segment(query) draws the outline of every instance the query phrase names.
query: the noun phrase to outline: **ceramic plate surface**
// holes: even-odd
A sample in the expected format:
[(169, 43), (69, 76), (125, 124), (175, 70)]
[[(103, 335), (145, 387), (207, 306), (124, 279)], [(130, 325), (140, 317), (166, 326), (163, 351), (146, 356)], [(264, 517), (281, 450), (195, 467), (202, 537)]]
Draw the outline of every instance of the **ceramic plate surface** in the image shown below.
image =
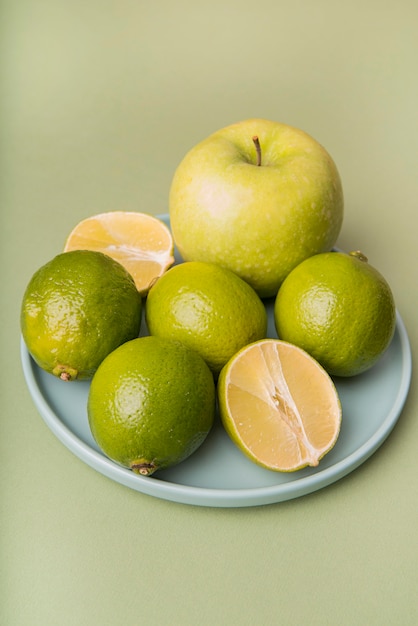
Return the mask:
[[(229, 439), (218, 419), (203, 445), (187, 460), (173, 468), (159, 472), (150, 477), (139, 476), (113, 462), (104, 456), (93, 439), (89, 428), (86, 408), (90, 382), (83, 381), (66, 383), (43, 371), (35, 364), (21, 339), (21, 358), (25, 378), (34, 403), (47, 425), (62, 443), (86, 464), (113, 480), (137, 491), (160, 498), (186, 504), (219, 507), (244, 507), (276, 503), (308, 494), (335, 482), (357, 468), (377, 450), (389, 435), (399, 418), (409, 390), (411, 375), (411, 351), (408, 337), (403, 321), (397, 311), (396, 331), (390, 346), (379, 362), (369, 371), (349, 379), (334, 379), (341, 400), (343, 415), (341, 431), (335, 446), (321, 461), (317, 468), (306, 468), (293, 473), (277, 473), (258, 467), (244, 456)], [(277, 338), (273, 317), (273, 300), (266, 303), (269, 319), (268, 336)], [(142, 334), (147, 333), (144, 320)]]

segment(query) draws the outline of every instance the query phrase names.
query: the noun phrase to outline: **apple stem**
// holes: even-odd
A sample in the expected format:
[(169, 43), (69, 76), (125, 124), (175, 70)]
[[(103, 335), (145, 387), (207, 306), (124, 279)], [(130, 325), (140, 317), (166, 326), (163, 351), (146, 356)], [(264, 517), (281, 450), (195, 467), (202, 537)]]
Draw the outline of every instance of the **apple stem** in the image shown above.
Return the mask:
[(256, 151), (257, 159), (256, 165), (259, 166), (261, 166), (261, 148), (258, 136), (253, 136), (252, 139), (254, 143)]

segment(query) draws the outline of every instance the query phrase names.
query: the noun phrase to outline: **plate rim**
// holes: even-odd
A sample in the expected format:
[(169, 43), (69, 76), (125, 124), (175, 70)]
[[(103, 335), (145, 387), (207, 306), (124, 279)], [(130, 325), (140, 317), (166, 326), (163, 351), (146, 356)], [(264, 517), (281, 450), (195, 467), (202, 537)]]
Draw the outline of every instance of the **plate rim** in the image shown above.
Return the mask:
[(214, 507), (233, 508), (266, 505), (297, 498), (323, 488), (339, 480), (353, 471), (368, 459), (380, 447), (390, 434), (399, 418), (407, 398), (412, 376), (412, 360), (411, 347), (405, 325), (398, 310), (396, 310), (396, 330), (399, 334), (402, 359), (402, 374), (400, 384), (390, 410), (369, 439), (343, 459), (317, 473), (284, 483), (262, 487), (224, 489), (192, 486), (137, 475), (117, 464), (89, 446), (67, 427), (49, 405), (36, 381), (35, 371), (38, 367), (28, 352), (22, 334), (20, 338), (21, 360), (25, 379), (34, 403), (44, 421), (57, 438), (74, 454), (88, 465), (102, 474), (127, 487), (148, 495), (184, 504)]

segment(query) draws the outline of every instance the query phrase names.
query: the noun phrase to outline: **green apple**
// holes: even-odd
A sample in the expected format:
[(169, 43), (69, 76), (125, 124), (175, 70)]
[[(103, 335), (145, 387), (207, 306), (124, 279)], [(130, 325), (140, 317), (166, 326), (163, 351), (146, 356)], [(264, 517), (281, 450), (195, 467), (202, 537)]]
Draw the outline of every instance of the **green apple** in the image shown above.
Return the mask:
[(246, 281), (263, 297), (275, 296), (283, 280), (293, 268), (309, 256), (332, 249), (338, 237), (343, 222), (343, 193), (340, 177), (335, 164), (328, 152), (314, 139), (303, 131), (285, 124), (262, 119), (250, 119), (223, 128), (198, 144), (187, 153), (176, 169), (170, 189), (169, 210), (173, 238), (183, 259), (189, 261), (203, 261), (216, 263), (233, 271)]

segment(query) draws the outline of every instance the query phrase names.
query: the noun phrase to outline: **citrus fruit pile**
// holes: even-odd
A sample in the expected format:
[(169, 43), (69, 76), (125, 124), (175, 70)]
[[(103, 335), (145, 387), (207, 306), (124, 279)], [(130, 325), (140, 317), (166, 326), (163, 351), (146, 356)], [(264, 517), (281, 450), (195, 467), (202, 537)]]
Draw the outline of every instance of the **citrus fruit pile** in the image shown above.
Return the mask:
[[(170, 194), (170, 216), (176, 225), (172, 232), (161, 218), (144, 213), (117, 211), (86, 217), (67, 236), (63, 251), (35, 272), (26, 289), (21, 306), (21, 330), (27, 349), (39, 366), (65, 382), (91, 378), (87, 409), (90, 429), (98, 445), (110, 459), (145, 477), (181, 462), (200, 448), (214, 424), (217, 409), (225, 432), (251, 461), (272, 471), (291, 472), (307, 466), (315, 467), (337, 442), (344, 414), (333, 377), (358, 376), (376, 364), (388, 348), (396, 327), (396, 307), (390, 285), (359, 250), (348, 254), (332, 250), (342, 222), (342, 189), (336, 166), (326, 151), (302, 131), (257, 119), (222, 130), (190, 152), (175, 173)], [(271, 308), (276, 336), (268, 336), (267, 306)], [(175, 264), (174, 246), (184, 258)]]

